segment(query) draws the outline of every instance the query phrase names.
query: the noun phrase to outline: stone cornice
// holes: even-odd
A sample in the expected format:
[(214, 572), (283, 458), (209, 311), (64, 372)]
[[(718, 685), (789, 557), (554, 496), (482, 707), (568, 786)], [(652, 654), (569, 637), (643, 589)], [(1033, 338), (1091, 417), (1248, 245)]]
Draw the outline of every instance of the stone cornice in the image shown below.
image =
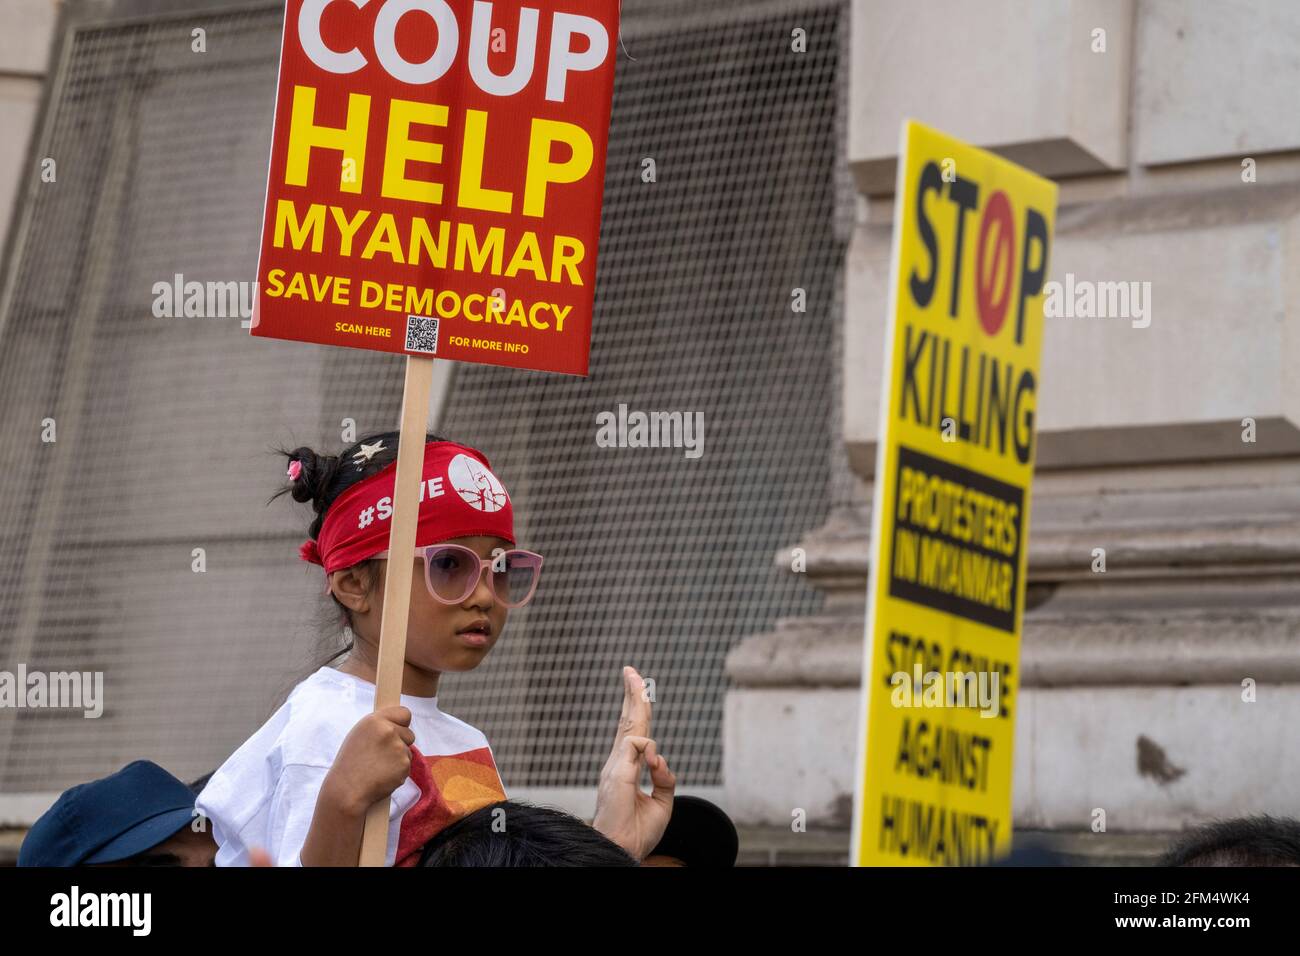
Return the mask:
[[(1300, 682), (1300, 475), (1294, 461), (1201, 468), (1069, 474), (1036, 483), (1029, 558), (1029, 577), (1020, 677), (1025, 686), (1107, 685), (1268, 682)], [(809, 582), (828, 594), (823, 615), (779, 621), (770, 632), (747, 638), (728, 655), (727, 675), (740, 686), (859, 686), (862, 659), (869, 550), (869, 509), (863, 505), (835, 509), (827, 523), (802, 539)], [(1106, 572), (1095, 572), (1093, 550), (1105, 548)], [(790, 569), (790, 548), (775, 555), (782, 568)]]

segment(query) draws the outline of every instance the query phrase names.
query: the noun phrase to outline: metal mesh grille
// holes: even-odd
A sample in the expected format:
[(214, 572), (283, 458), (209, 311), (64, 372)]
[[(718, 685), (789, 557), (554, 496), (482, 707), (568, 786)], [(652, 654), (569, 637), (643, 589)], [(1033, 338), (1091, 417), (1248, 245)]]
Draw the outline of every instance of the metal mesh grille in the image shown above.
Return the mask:
[[(154, 319), (152, 285), (178, 273), (201, 282), (254, 279), (282, 7), (272, 6), (74, 28), (65, 43), (37, 152), (57, 160), (56, 183), (26, 182), (0, 320), (0, 436), (13, 452), (0, 475), (0, 667), (104, 672), (106, 707), (98, 721), (55, 710), (0, 713), (0, 792), (53, 791), (149, 757), (184, 778), (209, 771), (245, 739), (320, 655), (318, 571), (293, 559), (309, 514), (285, 501), (262, 507), (280, 478), (271, 443), (338, 449), (341, 419), (354, 418), (358, 434), (395, 425), (403, 371), (400, 357), (249, 338), (236, 319)], [(520, 539), (548, 555), (543, 588), (534, 606), (517, 614), (486, 667), (446, 683), (444, 704), (489, 734), (509, 787), (590, 786), (608, 743), (619, 664), (633, 661), (658, 683), (657, 733), (685, 784), (719, 783), (723, 655), (742, 637), (819, 605), (812, 588), (773, 566), (773, 555), (825, 517), (836, 391), (838, 276), (846, 179), (835, 124), (842, 8), (819, 4), (788, 14), (691, 29), (678, 8), (646, 1), (624, 6), (633, 62), (620, 58), (603, 219), (591, 379), (458, 366), (442, 429), (487, 451), (520, 505)], [(594, 415), (623, 401), (634, 409), (705, 413), (705, 456), (686, 462), (680, 449), (597, 449)], [(808, 30), (808, 53), (789, 52), (790, 27)], [(792, 288), (807, 289), (808, 313), (790, 313)], [(656, 158), (659, 182), (640, 182), (642, 157)], [(190, 51), (194, 26), (207, 30), (207, 53)], [(44, 418), (56, 419), (57, 442), (38, 441)], [(191, 571), (193, 548), (205, 549), (207, 571)]]
[[(724, 655), (744, 636), (768, 629), (776, 618), (816, 611), (821, 600), (797, 575), (775, 568), (775, 553), (824, 521), (831, 493), (830, 450), (835, 314), (832, 306), (842, 249), (832, 227), (842, 187), (835, 125), (840, 18), (838, 9), (823, 7), (722, 26), (639, 35), (618, 68), (606, 177), (590, 379), (585, 381), (472, 366), (456, 367), (442, 431), (485, 448), (520, 506), (518, 536), (547, 559), (535, 604), (515, 615), (487, 665), (448, 684), (445, 701), (453, 711), (488, 729), (507, 785), (551, 788), (592, 785), (608, 747), (619, 699), (618, 668), (630, 662), (656, 681), (656, 734), (684, 785), (720, 785)], [(597, 413), (630, 409), (704, 413), (703, 457), (687, 461), (681, 449), (597, 448)], [(808, 53), (790, 51), (792, 26), (808, 31)], [(807, 290), (807, 314), (791, 311), (794, 288)], [(642, 182), (644, 158), (656, 160), (657, 182)]]
[[(29, 215), (20, 216), (8, 307), (0, 316), (0, 390), (4, 444), (15, 451), (0, 475), (0, 660), (6, 669), (103, 671), (106, 707), (99, 720), (71, 711), (8, 710), (0, 714), (0, 790), (50, 791), (112, 771), (132, 759), (151, 758), (181, 776), (195, 776), (215, 766), (265, 718), (289, 678), (309, 662), (317, 641), (310, 618), (318, 579), (292, 557), (306, 523), (299, 507), (262, 507), (280, 477), (265, 449), (279, 441), (337, 447), (340, 417), (350, 415), (363, 427), (394, 423), (401, 392), (401, 358), (308, 346), (251, 339), (237, 318), (154, 318), (152, 285), (176, 274), (198, 281), (254, 280), (281, 21), (280, 8), (75, 29), (67, 41), (37, 151), (56, 160), (56, 182), (25, 182)], [(207, 30), (207, 53), (191, 51), (191, 29)], [(57, 442), (41, 444), (41, 421), (54, 418)], [(191, 571), (194, 548), (205, 549), (206, 572)]]

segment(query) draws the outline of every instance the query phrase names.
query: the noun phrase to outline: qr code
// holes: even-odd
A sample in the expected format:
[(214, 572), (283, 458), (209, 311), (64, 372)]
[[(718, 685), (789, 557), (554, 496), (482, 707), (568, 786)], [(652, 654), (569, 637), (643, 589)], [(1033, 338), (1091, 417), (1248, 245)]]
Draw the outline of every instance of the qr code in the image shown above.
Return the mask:
[(407, 324), (405, 350), (429, 354), (436, 354), (438, 341), (439, 319), (435, 318), (426, 318), (413, 315), (409, 315)]

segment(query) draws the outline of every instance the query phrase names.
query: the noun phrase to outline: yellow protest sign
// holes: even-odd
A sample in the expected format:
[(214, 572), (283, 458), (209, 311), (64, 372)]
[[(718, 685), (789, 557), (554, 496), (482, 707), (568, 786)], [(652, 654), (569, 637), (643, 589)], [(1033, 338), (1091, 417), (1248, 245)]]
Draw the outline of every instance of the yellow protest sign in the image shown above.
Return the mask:
[(1056, 184), (918, 123), (905, 121), (900, 151), (873, 515), (873, 531), (852, 855), (856, 865), (961, 865), (985, 863), (1010, 849), (1013, 752), (1043, 319), (1043, 293), (1055, 220)]

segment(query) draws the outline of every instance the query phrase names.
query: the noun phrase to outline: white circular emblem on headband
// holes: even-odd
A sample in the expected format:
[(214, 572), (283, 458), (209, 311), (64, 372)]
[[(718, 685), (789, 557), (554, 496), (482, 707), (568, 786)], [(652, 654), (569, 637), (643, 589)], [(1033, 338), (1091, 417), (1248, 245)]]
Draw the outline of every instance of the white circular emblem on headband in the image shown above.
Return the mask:
[(503, 486), (487, 466), (477, 459), (463, 453), (455, 456), (448, 466), (448, 482), (464, 501), (479, 511), (494, 512), (502, 510), (509, 502), (508, 496)]

